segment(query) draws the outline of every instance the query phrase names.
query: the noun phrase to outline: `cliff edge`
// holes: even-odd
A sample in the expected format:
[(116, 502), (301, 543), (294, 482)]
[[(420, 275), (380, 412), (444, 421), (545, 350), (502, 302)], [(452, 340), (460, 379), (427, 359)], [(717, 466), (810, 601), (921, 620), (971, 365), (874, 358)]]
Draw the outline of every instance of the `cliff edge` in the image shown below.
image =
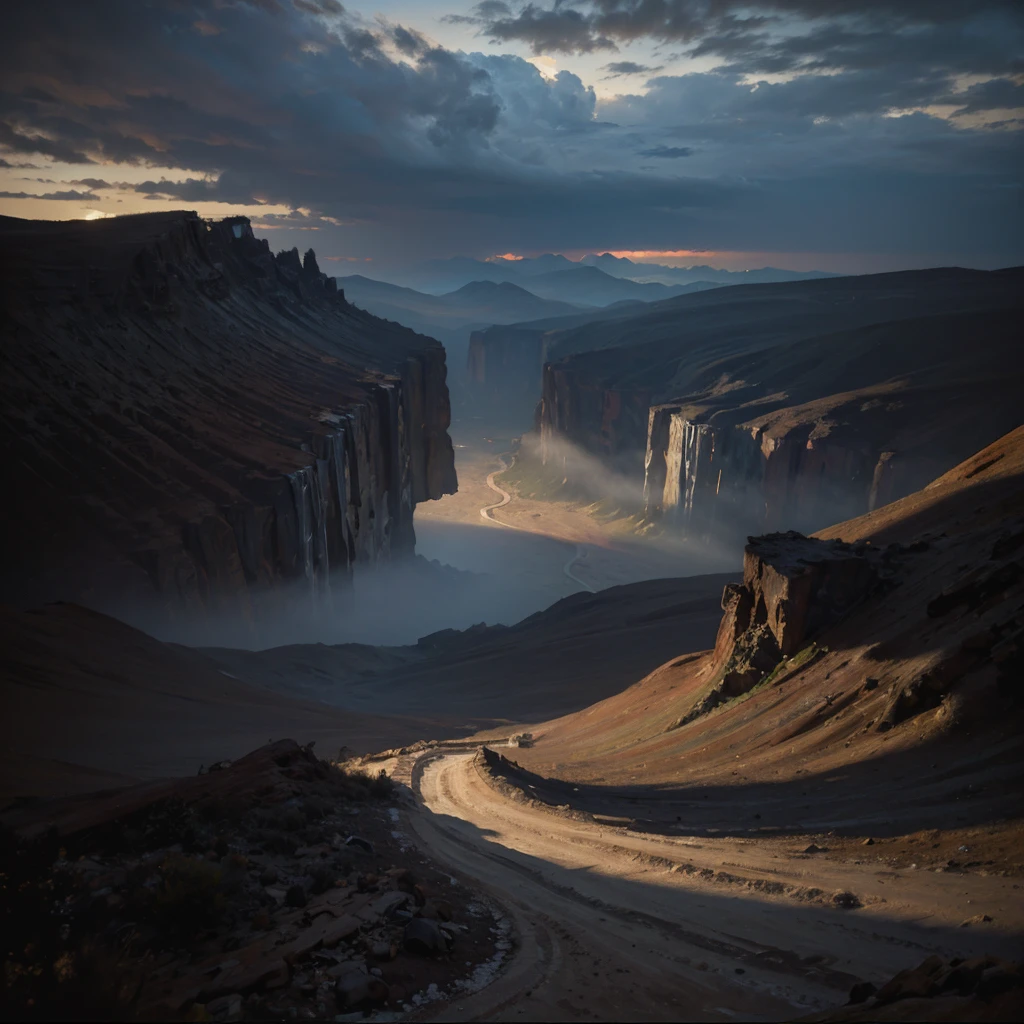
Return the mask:
[(0, 434), (8, 496), (4, 504), (0, 598), (20, 604), (63, 598), (97, 605), (153, 598), (166, 610), (249, 610), (288, 580), (318, 595), (328, 591), (334, 571), (413, 553), (413, 506), (456, 490), (444, 350), (438, 342), (355, 309), (318, 266), (313, 250), (272, 253), (244, 217), (208, 222), (189, 212), (134, 215), (91, 222), (39, 222), (0, 217), (0, 329), (4, 337)]

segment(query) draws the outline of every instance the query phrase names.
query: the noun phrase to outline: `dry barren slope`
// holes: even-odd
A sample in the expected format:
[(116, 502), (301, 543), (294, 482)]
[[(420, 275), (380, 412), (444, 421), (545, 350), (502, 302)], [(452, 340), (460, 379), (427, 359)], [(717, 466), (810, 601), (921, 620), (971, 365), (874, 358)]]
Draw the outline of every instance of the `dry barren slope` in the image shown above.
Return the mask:
[(163, 643), (115, 619), (71, 604), (54, 604), (29, 613), (0, 607), (0, 741), (0, 799), (82, 792), (136, 780), (194, 773), (200, 764), (238, 756), (268, 740), (289, 736), (316, 741), (321, 756), (333, 756), (342, 745), (357, 753), (399, 746), (421, 739), (458, 737), (515, 718), (535, 720), (579, 708), (618, 689), (663, 660), (677, 644), (702, 646), (712, 640), (717, 623), (717, 594), (730, 576), (708, 576), (682, 580), (656, 580), (569, 598), (517, 625), (445, 632), (412, 647), (295, 645), (258, 652), (226, 649), (199, 650)]
[(297, 735), (302, 743), (314, 740), (322, 756), (333, 756), (342, 744), (358, 750), (380, 749), (423, 735), (458, 735), (450, 722), (437, 715), (411, 717), (346, 711), (260, 689), (224, 674), (212, 661), (192, 651), (161, 642), (114, 619), (64, 603), (30, 613), (0, 608), (0, 802), (17, 797), (81, 793), (140, 780), (195, 773), (200, 764), (235, 758), (270, 740)]
[(357, 709), (392, 709), (425, 716), (441, 709), (464, 723), (474, 720), (537, 721), (586, 706), (596, 699), (614, 693), (682, 647), (700, 647), (712, 641), (720, 615), (719, 598), (723, 585), (736, 577), (732, 574), (714, 574), (677, 579), (656, 579), (570, 596), (512, 626), (475, 627), (464, 631), (447, 630), (422, 639), (417, 647), (369, 648), (358, 645), (295, 645), (257, 652), (213, 648), (206, 652), (220, 667), (248, 681), (283, 692), (300, 693), (335, 705)]
[(903, 543), (892, 551), (893, 574), (884, 586), (759, 687), (679, 727), (679, 723), (712, 686), (715, 665), (712, 652), (682, 654), (619, 695), (539, 728), (536, 746), (516, 754), (517, 760), (541, 774), (595, 786), (578, 796), (626, 809), (643, 796), (651, 818), (739, 830), (834, 828), (853, 834), (895, 834), (921, 828), (990, 824), (1019, 815), (1018, 789), (1024, 778), (1019, 740), (1020, 705), (1010, 665), (1018, 657), (1024, 596), (1020, 559), (1024, 546), (1024, 431), (1021, 427), (923, 490), (873, 513), (824, 532), (829, 537)]

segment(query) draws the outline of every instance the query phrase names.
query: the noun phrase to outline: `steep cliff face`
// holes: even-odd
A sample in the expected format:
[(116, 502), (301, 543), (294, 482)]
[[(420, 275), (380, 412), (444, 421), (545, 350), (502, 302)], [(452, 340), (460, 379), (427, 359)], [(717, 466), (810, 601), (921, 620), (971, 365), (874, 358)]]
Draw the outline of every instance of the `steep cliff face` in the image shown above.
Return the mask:
[(548, 360), (551, 343), (556, 343), (562, 353), (565, 338), (580, 326), (617, 321), (648, 307), (647, 303), (632, 301), (574, 314), (505, 325), (497, 321), (487, 328), (473, 331), (470, 337), (467, 360), (467, 374), (470, 396), (488, 416), (496, 414), (518, 420), (524, 429), (534, 417), (543, 388), (544, 365)]
[[(706, 518), (736, 518), (738, 534), (792, 525), (806, 530), (847, 517), (906, 493), (1015, 424), (1005, 414), (1011, 393), (1001, 379), (1008, 372), (1016, 381), (1021, 361), (1000, 339), (995, 348), (978, 324), (1006, 310), (1020, 316), (1021, 272), (981, 272), (951, 269), (786, 284), (741, 286), (656, 303), (641, 313), (549, 333), (538, 428), (551, 449), (559, 439), (572, 442), (631, 475), (646, 474), (647, 508), (700, 530)], [(963, 412), (965, 399), (993, 393), (997, 422), (986, 421), (983, 433), (959, 413), (945, 426), (940, 403), (918, 403), (911, 414), (909, 394), (917, 390), (920, 370), (934, 387), (943, 372), (947, 399)], [(958, 322), (959, 360), (943, 354), (941, 373), (933, 371), (929, 332), (943, 333), (942, 321), (967, 314)], [(885, 344), (872, 332), (889, 324)], [(898, 359), (890, 358), (889, 344), (898, 348)], [(830, 409), (811, 407), (828, 398)], [(919, 439), (933, 434), (931, 449)], [(634, 407), (647, 394), (647, 409)], [(787, 418), (781, 410), (803, 410)], [(936, 326), (922, 324), (930, 314)]]
[(648, 387), (608, 387), (561, 364), (549, 365), (544, 370), (542, 397), (538, 412), (542, 459), (546, 463), (566, 463), (565, 442), (599, 456), (611, 469), (635, 476), (652, 393)]
[(334, 571), (413, 552), (413, 506), (456, 488), (443, 348), (437, 343), (353, 308), (317, 266), (313, 251), (272, 253), (243, 217), (208, 224), (189, 212), (61, 224), (2, 219), (2, 285), (4, 478), (13, 485), (5, 509), (3, 594), (8, 601), (61, 597), (104, 603), (109, 598), (153, 595), (169, 610), (254, 607), (282, 582), (293, 581), (316, 596), (328, 592)]
[(787, 527), (810, 531), (858, 515), (906, 495), (1020, 423), (1018, 396), (1024, 375), (1017, 352), (1017, 312), (964, 314), (903, 320), (719, 363), (714, 384), (676, 404), (655, 406), (649, 415), (645, 489), (647, 515), (663, 517), (697, 536), (715, 533), (739, 536)]
[(492, 326), (484, 330), (473, 331), (470, 335), (467, 362), (468, 382), (474, 398), (485, 401), (489, 409), (505, 415), (517, 416), (524, 421), (524, 426), (529, 423), (540, 392), (542, 371), (547, 349), (545, 332), (512, 326)]

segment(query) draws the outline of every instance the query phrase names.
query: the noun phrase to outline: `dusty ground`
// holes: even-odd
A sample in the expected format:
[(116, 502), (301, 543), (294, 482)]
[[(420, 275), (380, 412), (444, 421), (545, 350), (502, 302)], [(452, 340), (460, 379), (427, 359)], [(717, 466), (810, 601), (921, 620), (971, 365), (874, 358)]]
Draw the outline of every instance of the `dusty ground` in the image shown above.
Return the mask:
[[(517, 928), (517, 958), (506, 974), (485, 991), (447, 1007), (438, 1020), (664, 1020), (781, 1019), (844, 1003), (851, 985), (862, 979), (881, 984), (897, 970), (918, 965), (929, 953), (966, 957), (984, 952), (1011, 958), (1019, 953), (1024, 916), (1015, 881), (1001, 877), (929, 871), (899, 872), (852, 854), (832, 858), (803, 854), (806, 837), (759, 841), (686, 835), (652, 836), (572, 817), (521, 798), (468, 752), (407, 758), (396, 774), (409, 779), (423, 806), (409, 821), (427, 850), (502, 898)], [(959, 928), (964, 913), (992, 915), (993, 923)], [(836, 904), (837, 891), (859, 896), (853, 907)]]
[[(493, 768), (472, 753), (440, 752), (405, 767), (423, 806), (413, 825), (427, 847), (508, 899), (521, 939), (518, 973), (442, 1019), (714, 1019), (736, 1015), (776, 1019), (843, 1004), (854, 981), (882, 982), (934, 954), (948, 959), (992, 954), (1013, 960), (1024, 952), (1024, 833), (1017, 796), (1024, 781), (1019, 742), (1019, 701), (1004, 668), (1019, 641), (1021, 516), (1024, 434), (1020, 430), (919, 494), (832, 532), (903, 546), (898, 580), (820, 638), (820, 654), (748, 695), (680, 727), (679, 718), (704, 691), (708, 655), (683, 653), (631, 688), (588, 709), (533, 728), (532, 743), (505, 752), (530, 770)], [(892, 724), (883, 716), (895, 694), (966, 656), (971, 673), (940, 700), (915, 706)]]
[[(509, 438), (476, 436), (468, 429), (459, 434), (455, 451), (460, 492), (416, 507), (417, 550), (429, 558), (438, 558), (465, 570), (502, 572), (531, 581), (541, 602), (547, 595), (551, 601), (585, 587), (596, 589), (653, 578), (696, 575), (733, 568), (716, 553), (695, 552), (664, 542), (645, 541), (634, 534), (620, 521), (604, 522), (593, 514), (593, 508), (581, 503), (532, 499), (510, 488), (511, 500), (483, 517), (480, 512), (502, 500), (486, 481), (491, 473), (498, 489), (505, 488), (500, 471), (508, 462)], [(485, 555), (475, 555), (473, 542), (480, 530), (487, 530)], [(450, 540), (456, 527), (470, 528)], [(523, 534), (532, 535), (533, 542), (524, 544)], [(501, 527), (515, 527), (515, 533)]]

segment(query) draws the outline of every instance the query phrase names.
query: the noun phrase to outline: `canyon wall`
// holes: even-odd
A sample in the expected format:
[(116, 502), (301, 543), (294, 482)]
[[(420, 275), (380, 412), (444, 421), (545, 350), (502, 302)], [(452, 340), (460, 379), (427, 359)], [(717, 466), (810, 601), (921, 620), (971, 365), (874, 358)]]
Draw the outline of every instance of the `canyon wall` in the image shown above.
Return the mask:
[(727, 533), (733, 538), (776, 529), (813, 530), (877, 507), (912, 491), (1020, 423), (1019, 394), (1024, 375), (1015, 332), (1021, 316), (1022, 271), (979, 272), (951, 269), (798, 283), (730, 288), (656, 304), (640, 315), (549, 334), (537, 423), (543, 459), (564, 457), (566, 442), (626, 476), (644, 481), (646, 516), (693, 534)]
[[(787, 348), (785, 352), (722, 363), (715, 386), (676, 403), (653, 405), (649, 413), (645, 472), (646, 516), (676, 525), (692, 536), (729, 535), (736, 537), (782, 529), (812, 531), (880, 507), (914, 491), (1022, 422), (1019, 395), (1024, 373), (1018, 354), (1017, 311), (911, 319), (829, 337), (827, 344), (809, 342)], [(757, 379), (757, 387), (744, 386), (738, 375)]]
[(63, 224), (0, 219), (0, 323), (5, 341), (0, 422), (5, 478), (12, 486), (4, 507), (2, 597), (20, 603), (60, 597), (103, 606), (113, 600), (153, 600), (171, 614), (188, 609), (256, 610), (287, 582), (318, 598), (354, 566), (413, 554), (413, 506), (456, 489), (444, 349), (434, 341), (355, 309), (319, 269), (313, 251), (272, 253), (243, 217), (210, 224), (184, 211)]
[(545, 331), (521, 327), (496, 325), (470, 333), (467, 361), (468, 384), (475, 400), (492, 415), (519, 418), (525, 428), (530, 422), (541, 386), (542, 370), (547, 352)]
[(653, 393), (650, 387), (611, 387), (586, 374), (575, 372), (575, 367), (560, 363), (544, 366), (541, 400), (537, 413), (541, 456), (544, 464), (558, 464), (572, 472), (567, 463), (566, 444), (577, 447), (590, 454), (598, 456), (613, 471), (636, 476), (640, 468), (648, 412)]

